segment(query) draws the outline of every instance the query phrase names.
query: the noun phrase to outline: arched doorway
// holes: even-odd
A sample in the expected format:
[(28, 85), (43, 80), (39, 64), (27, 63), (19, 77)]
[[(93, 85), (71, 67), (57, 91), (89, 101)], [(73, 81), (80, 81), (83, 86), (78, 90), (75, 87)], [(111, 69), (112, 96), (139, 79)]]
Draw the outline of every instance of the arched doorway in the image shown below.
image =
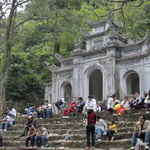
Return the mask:
[(136, 72), (132, 72), (128, 74), (126, 79), (126, 83), (127, 95), (132, 95), (136, 93), (134, 92), (138, 92), (139, 93), (140, 92), (139, 81), (139, 76)]
[(66, 101), (71, 101), (72, 95), (72, 88), (70, 83), (69, 83), (65, 86), (65, 90), (64, 97)]
[(94, 70), (91, 74), (89, 78), (89, 95), (92, 95), (93, 97), (94, 98), (98, 101), (102, 101), (103, 95), (103, 78), (102, 73), (99, 69), (95, 69), (97, 70)]
[(67, 81), (62, 84), (62, 89), (61, 87), (62, 91), (61, 93), (62, 97), (64, 97), (66, 101), (71, 101), (72, 95), (72, 88), (71, 84)]

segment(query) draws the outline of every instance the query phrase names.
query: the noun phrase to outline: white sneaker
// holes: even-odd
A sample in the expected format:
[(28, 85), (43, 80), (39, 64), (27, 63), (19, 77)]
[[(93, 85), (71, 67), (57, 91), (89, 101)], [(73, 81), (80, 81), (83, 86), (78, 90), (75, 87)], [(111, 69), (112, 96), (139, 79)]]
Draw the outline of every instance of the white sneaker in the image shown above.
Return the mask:
[(149, 149), (149, 146), (144, 147), (147, 149)]
[(132, 146), (130, 149), (131, 150), (135, 150), (135, 147)]
[(37, 148), (37, 146), (34, 146), (34, 148)]
[(66, 116), (61, 117), (64, 118), (66, 118)]
[(148, 113), (149, 113), (149, 111), (145, 112)]
[(5, 132), (8, 130), (4, 129)]
[(41, 148), (44, 148), (44, 146), (41, 146)]
[(96, 140), (100, 142), (102, 140), (100, 139)]
[(66, 116), (66, 118), (69, 118), (69, 116)]

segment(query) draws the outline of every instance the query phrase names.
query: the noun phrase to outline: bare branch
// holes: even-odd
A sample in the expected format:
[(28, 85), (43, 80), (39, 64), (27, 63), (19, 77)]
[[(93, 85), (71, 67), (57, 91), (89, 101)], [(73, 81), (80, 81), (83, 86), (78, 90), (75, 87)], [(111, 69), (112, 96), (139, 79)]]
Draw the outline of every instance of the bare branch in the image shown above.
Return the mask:
[(25, 0), (21, 2), (19, 2), (21, 3), (17, 2), (16, 7), (20, 6), (32, 0)]
[(139, 4), (135, 5), (130, 5), (128, 6), (136, 7), (140, 7), (144, 2), (144, 0), (141, 0)]
[(121, 1), (117, 0), (119, 1), (115, 0), (117, 1), (109, 0), (108, 0), (109, 2), (118, 3), (126, 3), (135, 1), (137, 0), (125, 0)]
[(36, 16), (35, 14), (25, 20), (17, 24), (14, 28), (14, 30), (19, 26), (30, 20), (32, 20), (32, 18)]
[(112, 11), (108, 11), (110, 12), (104, 15), (99, 15), (93, 10), (92, 10), (94, 14), (98, 17), (105, 17), (110, 15)]

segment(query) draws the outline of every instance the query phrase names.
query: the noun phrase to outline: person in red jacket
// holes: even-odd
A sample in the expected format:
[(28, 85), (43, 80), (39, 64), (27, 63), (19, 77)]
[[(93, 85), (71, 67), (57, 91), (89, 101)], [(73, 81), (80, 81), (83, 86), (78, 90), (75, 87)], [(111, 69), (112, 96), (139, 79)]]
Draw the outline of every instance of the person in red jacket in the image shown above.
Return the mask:
[(63, 114), (63, 118), (68, 118), (70, 114), (70, 112), (74, 112), (74, 108), (77, 104), (78, 105), (75, 101), (74, 99), (69, 105), (70, 108), (68, 109), (64, 109)]
[[(87, 106), (87, 112), (85, 116), (87, 119), (86, 133), (87, 141), (87, 148), (86, 146), (85, 150), (94, 149), (95, 149), (95, 128), (96, 118), (96, 114), (93, 110), (93, 107), (89, 108), (91, 107), (88, 108)], [(90, 147), (90, 136), (92, 139), (92, 147)]]

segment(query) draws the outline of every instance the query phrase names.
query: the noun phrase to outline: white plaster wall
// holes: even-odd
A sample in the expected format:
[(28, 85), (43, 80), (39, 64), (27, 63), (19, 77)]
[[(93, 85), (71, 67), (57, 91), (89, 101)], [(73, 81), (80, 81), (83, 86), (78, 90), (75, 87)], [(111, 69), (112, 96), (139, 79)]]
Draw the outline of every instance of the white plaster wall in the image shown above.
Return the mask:
[(50, 102), (51, 101), (51, 97), (50, 96), (52, 93), (52, 86), (48, 85), (45, 87), (45, 94), (44, 99), (49, 101)]
[(145, 79), (144, 81), (145, 85), (144, 83), (145, 87), (144, 85), (145, 92), (148, 92), (150, 89), (150, 64), (147, 64), (147, 66), (146, 64), (144, 68), (145, 72), (145, 76), (144, 80)]

